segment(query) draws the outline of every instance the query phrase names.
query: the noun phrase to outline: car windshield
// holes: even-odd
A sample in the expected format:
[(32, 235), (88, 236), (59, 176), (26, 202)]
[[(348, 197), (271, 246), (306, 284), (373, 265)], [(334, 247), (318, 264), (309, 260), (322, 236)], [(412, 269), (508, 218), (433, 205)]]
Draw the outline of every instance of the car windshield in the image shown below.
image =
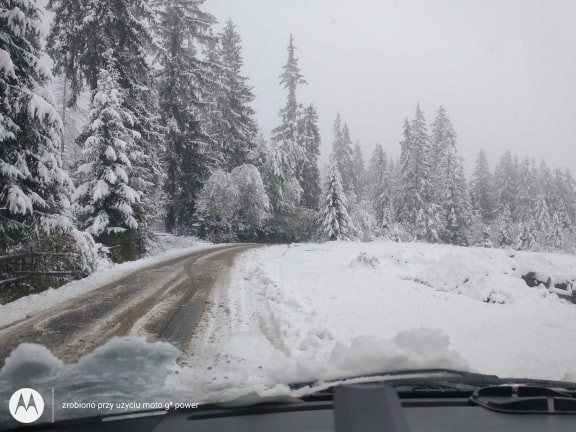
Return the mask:
[(204, 404), (228, 402), (248, 397), (299, 397), (335, 382), (413, 370), (411, 383), (444, 372), (464, 383), (477, 375), (575, 382), (576, 187), (573, 170), (576, 108), (575, 4), (565, 1), (329, 0), (0, 0), (0, 428), (137, 411), (193, 409)]

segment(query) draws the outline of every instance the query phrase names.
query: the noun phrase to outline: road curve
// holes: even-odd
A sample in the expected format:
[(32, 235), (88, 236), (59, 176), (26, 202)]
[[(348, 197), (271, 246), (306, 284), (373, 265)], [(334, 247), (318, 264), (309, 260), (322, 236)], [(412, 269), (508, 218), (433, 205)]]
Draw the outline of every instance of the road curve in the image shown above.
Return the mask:
[(258, 245), (252, 244), (237, 244), (211, 248), (155, 264), (91, 291), (60, 303), (34, 316), (0, 328), (0, 368), (11, 351), (22, 342), (44, 344), (57, 356), (67, 363), (74, 362), (115, 336), (130, 335), (144, 335), (153, 340), (166, 340), (187, 351), (194, 330), (202, 315), (208, 294), (219, 278), (225, 275), (236, 255)]

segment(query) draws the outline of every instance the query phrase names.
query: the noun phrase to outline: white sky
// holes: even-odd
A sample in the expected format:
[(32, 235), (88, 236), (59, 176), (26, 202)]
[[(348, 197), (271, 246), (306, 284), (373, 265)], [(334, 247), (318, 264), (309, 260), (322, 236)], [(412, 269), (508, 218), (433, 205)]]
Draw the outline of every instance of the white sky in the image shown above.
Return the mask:
[(278, 124), (277, 112), (285, 102), (285, 93), (277, 81), (287, 55), (286, 50), (290, 32), (294, 34), (301, 70), (308, 83), (299, 90), (299, 102), (316, 104), (319, 112), (324, 155), (331, 144), (331, 127), (337, 112), (347, 121), (354, 139), (360, 139), (367, 159), (377, 141), (390, 153), (398, 156), (402, 121), (407, 116), (412, 116), (418, 101), (430, 122), (440, 104), (446, 108), (459, 134), (459, 147), (469, 170), (480, 148), (484, 148), (492, 164), (507, 148), (522, 157), (544, 158), (551, 166), (571, 166), (576, 152), (576, 2), (569, 0), (410, 0), (206, 0), (203, 9), (214, 14), (221, 24), (231, 17), (243, 40), (244, 72), (250, 79), (257, 97), (255, 107), (260, 125), (266, 135)]

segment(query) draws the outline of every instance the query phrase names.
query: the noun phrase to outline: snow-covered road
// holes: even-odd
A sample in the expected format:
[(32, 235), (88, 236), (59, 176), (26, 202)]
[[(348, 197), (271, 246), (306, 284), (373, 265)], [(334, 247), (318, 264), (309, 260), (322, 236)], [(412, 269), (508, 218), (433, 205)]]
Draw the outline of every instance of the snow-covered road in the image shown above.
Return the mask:
[[(0, 364), (20, 343), (38, 343), (47, 347), (62, 360), (73, 362), (105, 343), (114, 336), (138, 335), (148, 337), (149, 341), (160, 340), (171, 342), (185, 352), (189, 350), (190, 337), (202, 315), (207, 296), (216, 280), (226, 273), (235, 255), (254, 246), (238, 245), (225, 245), (197, 249), (193, 248), (184, 253), (148, 264), (126, 274), (121, 270), (117, 277), (90, 290), (71, 290), (66, 287), (39, 295), (54, 304), (43, 308), (37, 307), (26, 311), (27, 316), (12, 322), (3, 317), (8, 322), (0, 327)], [(12, 305), (16, 311), (24, 303), (34, 304), (34, 295), (6, 305), (1, 308), (9, 310)]]

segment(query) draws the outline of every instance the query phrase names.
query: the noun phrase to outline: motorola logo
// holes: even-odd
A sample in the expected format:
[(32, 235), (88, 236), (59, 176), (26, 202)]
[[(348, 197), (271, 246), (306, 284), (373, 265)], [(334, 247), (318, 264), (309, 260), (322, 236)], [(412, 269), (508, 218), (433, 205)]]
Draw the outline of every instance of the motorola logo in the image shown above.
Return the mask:
[(33, 389), (29, 388), (23, 388), (16, 391), (11, 397), (9, 403), (9, 411), (14, 419), (21, 423), (31, 423), (39, 419), (43, 412), (44, 408), (44, 401), (40, 393)]

